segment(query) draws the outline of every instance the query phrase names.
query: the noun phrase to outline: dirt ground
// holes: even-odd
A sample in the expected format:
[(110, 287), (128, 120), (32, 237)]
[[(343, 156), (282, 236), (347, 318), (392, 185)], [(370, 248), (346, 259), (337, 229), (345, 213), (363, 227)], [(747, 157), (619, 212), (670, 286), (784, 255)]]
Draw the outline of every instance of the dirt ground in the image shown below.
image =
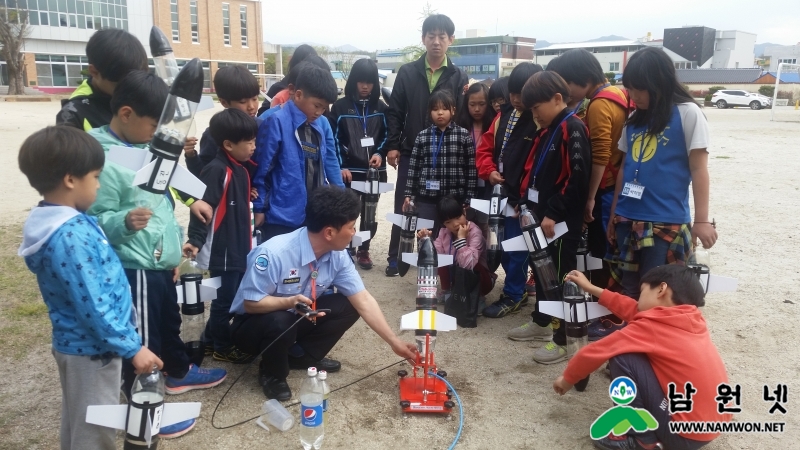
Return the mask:
[[(786, 421), (785, 433), (724, 435), (705, 448), (716, 450), (740, 449), (797, 448), (800, 437), (800, 406), (795, 398), (800, 389), (797, 338), (800, 273), (797, 260), (800, 236), (795, 223), (800, 207), (800, 124), (796, 122), (769, 122), (770, 111), (705, 109), (712, 135), (709, 164), (711, 179), (711, 216), (717, 220), (720, 239), (712, 250), (713, 272), (739, 278), (737, 293), (709, 294), (704, 314), (732, 381), (742, 385), (742, 411), (736, 421)], [(551, 386), (566, 364), (540, 365), (530, 360), (537, 344), (508, 341), (505, 332), (527, 320), (531, 307), (503, 319), (480, 319), (478, 328), (442, 333), (436, 348), (438, 361), (463, 401), (465, 422), (459, 449), (497, 449), (592, 448), (588, 434), (590, 423), (611, 405), (607, 393), (608, 379), (599, 371), (593, 375), (586, 392), (556, 396)], [(58, 446), (60, 392), (56, 366), (50, 353), (49, 322), (32, 278), (15, 254), (21, 236), (20, 225), (38, 198), (18, 169), (16, 158), (20, 144), (30, 133), (53, 122), (59, 104), (55, 103), (0, 103), (0, 162), (0, 252), (0, 448), (50, 449)], [(334, 395), (323, 448), (447, 449), (458, 428), (458, 413), (448, 417), (401, 414), (398, 404), (396, 366)], [(297, 426), (285, 433), (264, 431), (252, 422), (225, 431), (212, 428), (211, 417), (216, 403), (243, 368), (229, 365), (229, 379), (218, 388), (172, 397), (168, 401), (203, 401), (203, 408), (196, 429), (184, 437), (160, 444), (162, 449), (218, 448), (222, 449), (299, 448)], [(332, 389), (341, 386), (399, 359), (361, 320), (346, 334), (330, 355), (343, 363), (343, 369), (329, 378)], [(368, 290), (377, 298), (390, 324), (398, 329), (401, 315), (413, 309), (416, 290), (414, 276), (388, 279), (383, 274), (389, 231), (388, 222), (382, 222), (371, 247), (375, 269), (361, 272)], [(263, 397), (253, 368), (234, 388), (217, 414), (216, 425), (228, 425), (258, 414)], [(769, 416), (770, 405), (762, 399), (763, 385), (788, 384), (788, 414)], [(296, 396), (303, 374), (294, 371), (288, 380)], [(391, 209), (392, 192), (382, 197), (380, 217)], [(196, 129), (203, 131), (213, 111), (201, 112)], [(784, 107), (778, 116), (793, 117), (800, 113)], [(188, 210), (180, 206), (177, 213), (185, 223)], [(491, 303), (499, 296), (499, 287), (488, 297)]]

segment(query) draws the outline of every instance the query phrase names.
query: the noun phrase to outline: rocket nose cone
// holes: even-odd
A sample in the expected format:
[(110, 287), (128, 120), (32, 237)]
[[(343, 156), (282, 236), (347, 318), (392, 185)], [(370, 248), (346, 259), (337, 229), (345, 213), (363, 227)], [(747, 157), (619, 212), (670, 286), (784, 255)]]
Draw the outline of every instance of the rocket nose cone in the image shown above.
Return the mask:
[(438, 259), (437, 254), (435, 248), (431, 239), (426, 237), (422, 239), (419, 243), (418, 262), (418, 267), (429, 266), (438, 267)]
[(373, 167), (372, 167), (368, 169), (367, 178), (370, 181), (376, 181), (379, 179), (379, 175), (378, 170)]
[(163, 56), (173, 52), (171, 45), (165, 34), (157, 27), (153, 26), (150, 33), (149, 42), (152, 57)]
[(183, 98), (195, 103), (199, 103), (202, 96), (203, 85), (204, 81), (203, 69), (202, 64), (199, 58), (195, 58), (184, 65), (174, 80), (170, 90), (170, 94), (176, 96)]
[(501, 184), (497, 184), (495, 185), (494, 185), (492, 193), (493, 196), (502, 196), (502, 186)]

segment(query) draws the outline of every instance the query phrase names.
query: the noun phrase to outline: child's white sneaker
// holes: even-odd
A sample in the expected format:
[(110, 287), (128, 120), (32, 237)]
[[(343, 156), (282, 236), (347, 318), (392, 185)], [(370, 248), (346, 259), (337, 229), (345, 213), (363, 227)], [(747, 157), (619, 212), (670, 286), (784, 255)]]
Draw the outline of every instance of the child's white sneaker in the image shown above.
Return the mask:
[(550, 326), (543, 327), (536, 324), (532, 321), (530, 321), (522, 325), (509, 331), (507, 335), (509, 339), (517, 341), (531, 341), (533, 340), (548, 341), (552, 340), (553, 332)]

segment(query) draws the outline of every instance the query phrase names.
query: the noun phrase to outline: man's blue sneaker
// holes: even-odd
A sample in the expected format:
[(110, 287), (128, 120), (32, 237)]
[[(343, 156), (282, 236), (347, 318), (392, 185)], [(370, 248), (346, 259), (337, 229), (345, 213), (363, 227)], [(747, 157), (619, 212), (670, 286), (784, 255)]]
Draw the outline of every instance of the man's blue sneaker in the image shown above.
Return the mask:
[(605, 317), (591, 323), (588, 328), (588, 340), (592, 342), (597, 341), (611, 334), (612, 333), (625, 327), (625, 322), (620, 323), (616, 323), (610, 319)]
[(224, 381), (227, 375), (226, 369), (204, 369), (191, 364), (189, 370), (184, 378), (180, 379), (168, 376), (166, 378), (166, 392), (171, 395), (184, 393), (191, 390), (211, 388), (218, 385)]
[(173, 439), (182, 436), (187, 433), (193, 429), (196, 423), (196, 419), (191, 419), (168, 426), (160, 428), (159, 436), (164, 439)]
[(483, 316), (490, 318), (501, 318), (511, 313), (514, 313), (518, 311), (520, 307), (521, 300), (514, 300), (502, 293), (500, 297), (495, 303), (486, 307), (483, 311)]

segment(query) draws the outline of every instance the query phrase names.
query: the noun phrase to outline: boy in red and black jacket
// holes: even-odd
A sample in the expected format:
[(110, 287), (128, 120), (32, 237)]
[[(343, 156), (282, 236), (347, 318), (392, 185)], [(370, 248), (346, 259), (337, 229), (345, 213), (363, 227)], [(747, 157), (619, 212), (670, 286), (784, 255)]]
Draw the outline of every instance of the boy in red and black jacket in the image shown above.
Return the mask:
[[(478, 176), (492, 186), (501, 184), (510, 206), (516, 206), (520, 200), (521, 182), (524, 176), (524, 166), (530, 152), (538, 129), (530, 109), (525, 107), (521, 99), (523, 87), (529, 78), (542, 70), (541, 66), (531, 63), (522, 63), (514, 68), (508, 80), (509, 98), (488, 130), (481, 138), (476, 150), (476, 162), (478, 169)], [(483, 312), (484, 317), (493, 318), (500, 318), (517, 311), (527, 303), (526, 279), (527, 275), (527, 253), (519, 252), (504, 252), (501, 263), (506, 274), (502, 294), (498, 301), (486, 308)], [(505, 238), (510, 239), (521, 235), (518, 217), (505, 217)]]
[[(552, 242), (548, 248), (557, 266), (559, 280), (577, 267), (576, 254), (582, 232), (584, 207), (586, 203), (591, 169), (591, 148), (586, 125), (567, 108), (570, 90), (567, 84), (556, 72), (539, 72), (527, 81), (522, 91), (522, 100), (526, 108), (530, 108), (535, 119), (542, 127), (534, 142), (534, 148), (527, 160), (520, 194), (527, 205), (540, 221), (542, 230), (547, 238), (554, 236), (554, 228), (557, 223), (565, 221), (569, 231), (560, 238)], [(547, 365), (565, 360), (567, 356), (564, 330), (561, 323), (538, 311), (538, 306), (532, 314), (532, 322), (523, 325), (527, 332), (536, 334), (539, 339), (551, 333), (554, 340), (535, 352), (533, 360)], [(540, 280), (536, 280), (538, 298), (544, 298)], [(555, 331), (549, 329), (552, 320)]]
[(184, 255), (197, 257), (198, 266), (210, 271), (212, 277), (221, 277), (221, 286), (217, 292), (217, 298), (212, 302), (210, 315), (205, 332), (207, 347), (213, 342), (213, 357), (217, 360), (235, 363), (245, 363), (251, 361), (253, 356), (244, 353), (234, 347), (230, 335), (230, 307), (245, 271), (247, 258), (252, 246), (252, 236), (250, 202), (250, 180), (248, 172), (254, 163), (250, 159), (254, 151), (258, 126), (255, 119), (238, 109), (230, 108), (213, 115), (209, 125), (209, 131), (214, 142), (219, 143), (218, 155), (201, 170), (200, 179), (207, 185), (203, 200), (215, 208), (210, 225), (205, 225), (192, 215), (188, 230), (188, 242), (183, 246)]

